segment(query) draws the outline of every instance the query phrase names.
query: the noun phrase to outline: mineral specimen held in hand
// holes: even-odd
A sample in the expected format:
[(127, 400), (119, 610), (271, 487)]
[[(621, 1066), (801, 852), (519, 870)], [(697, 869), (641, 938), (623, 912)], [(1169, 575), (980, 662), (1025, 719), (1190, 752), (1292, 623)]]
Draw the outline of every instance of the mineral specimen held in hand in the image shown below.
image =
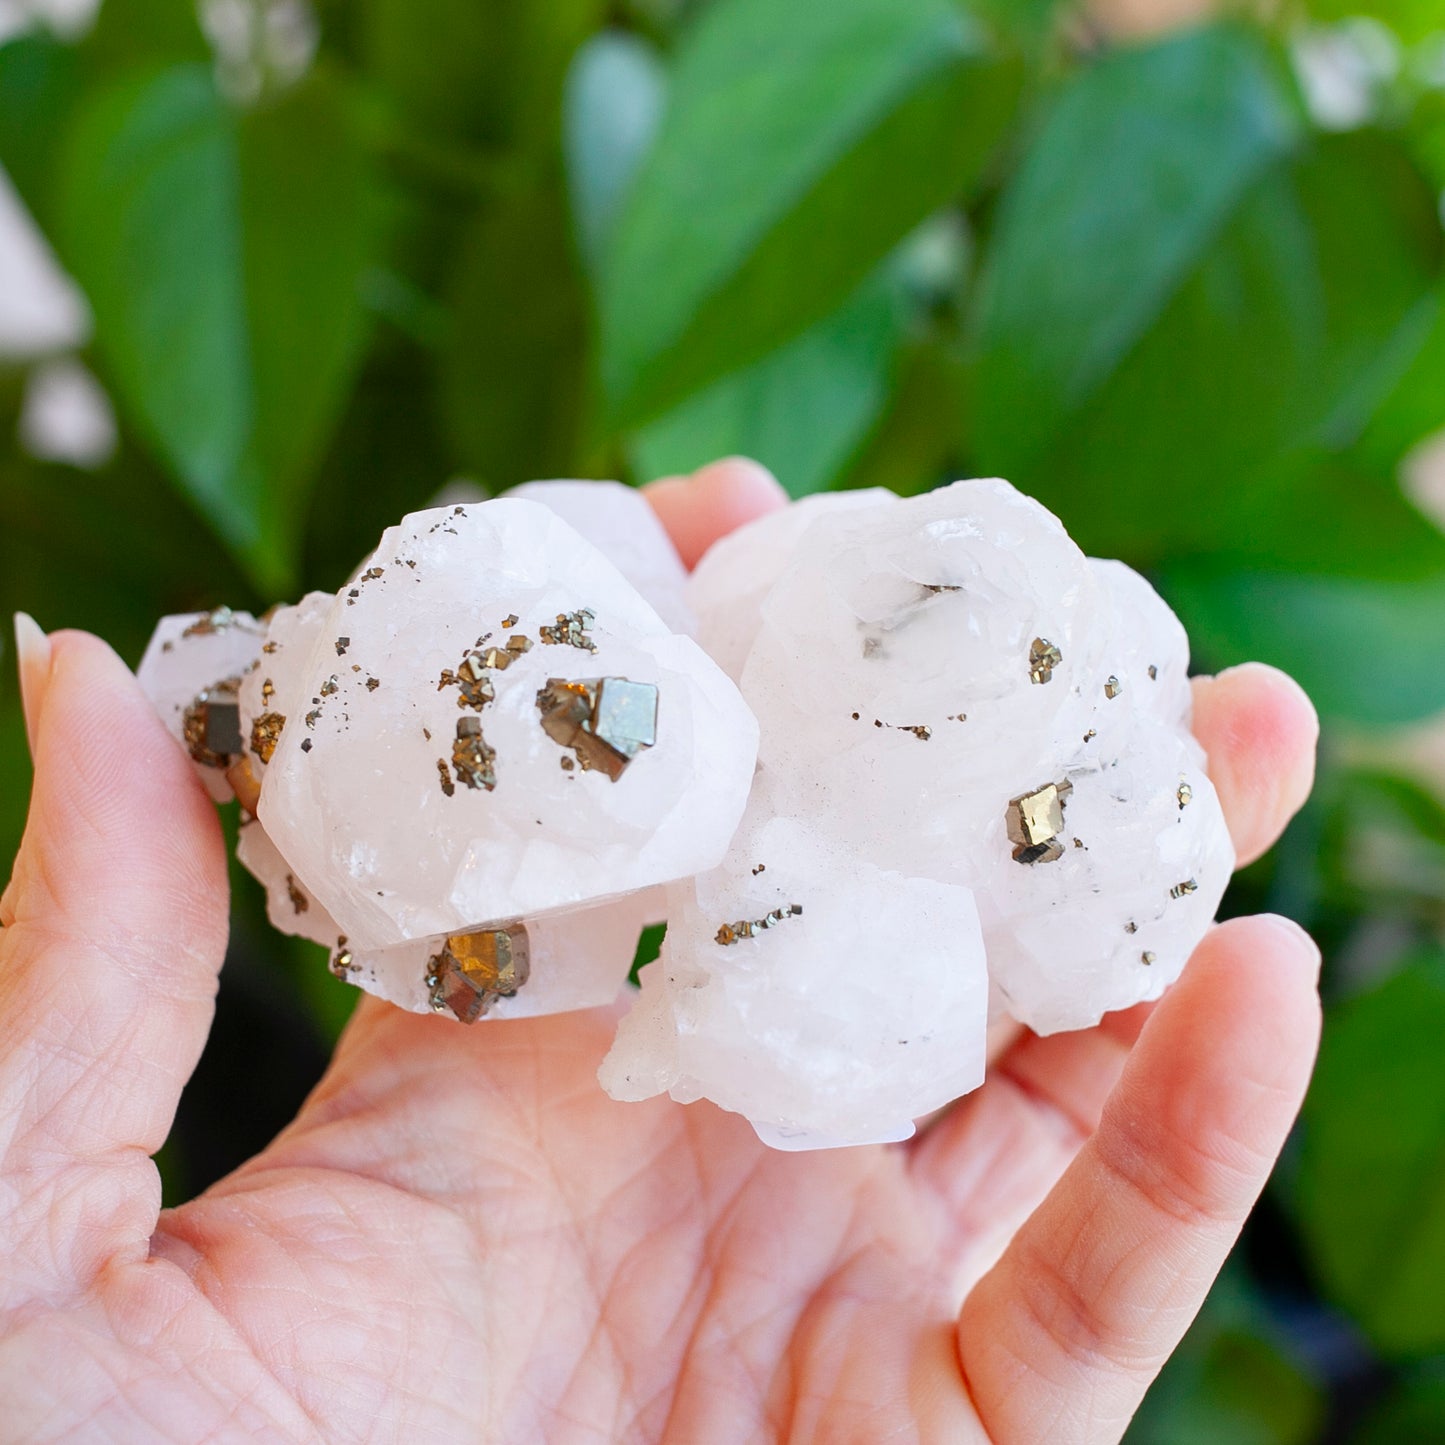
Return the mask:
[(1043, 1033), (1079, 1027), (1164, 991), (1208, 925), (1233, 866), (1229, 837), (1190, 724), (1184, 631), (1149, 584), (1120, 563), (1086, 559), (1050, 514), (1002, 482), (980, 480), (903, 501), (884, 491), (812, 497), (749, 525), (713, 547), (689, 582), (644, 499), (614, 484), (532, 483), (501, 500), (418, 512), (389, 531), (347, 586), (255, 619), (225, 611), (163, 621), (142, 665), (142, 682), (218, 799), (235, 793), (247, 810), (237, 854), (265, 886), (272, 921), (329, 947), (332, 972), (402, 1007), (473, 1022), (606, 1004), (618, 994), (642, 926), (666, 912), (669, 934), (599, 1074), (614, 1098), (710, 1099), (745, 1116), (768, 1144), (789, 1149), (904, 1139), (917, 1119), (982, 1082), (988, 1021), (1005, 1013)]
[[(691, 874), (720, 859), (742, 810), (753, 765), (755, 725), (733, 687), (692, 640), (672, 633), (611, 564), (547, 507), (506, 498), (475, 506), (415, 514), (385, 534), (367, 569), (333, 600), (307, 652), (289, 646), (266, 660), (288, 719), (266, 769), (258, 816), (272, 839), (357, 950), (368, 951), (582, 904)], [(537, 710), (538, 692), (567, 683), (596, 693), (586, 723), (587, 738), (627, 765), (566, 771), (558, 764), (566, 752)], [(622, 734), (608, 692), (653, 700), (655, 740)]]
[[(979, 480), (902, 501), (886, 493), (816, 498), (742, 528), (704, 557), (690, 588), (701, 636), (738, 680), (761, 725), (759, 778), (738, 838), (761, 839), (767, 828), (796, 830), (787, 846), (736, 845), (717, 870), (669, 889), (669, 936), (600, 1074), (615, 1097), (708, 1098), (746, 1115), (768, 1142), (801, 1145), (903, 1138), (913, 1119), (980, 1078), (990, 991), (997, 1006), (1041, 1033), (1090, 1026), (1105, 1012), (1157, 997), (1176, 976), (1211, 920), (1234, 863), (1228, 832), (1189, 725), (1188, 644), (1176, 619), (1145, 581), (1119, 563), (1087, 560), (1053, 516), (1003, 482)], [(761, 916), (783, 900), (803, 915), (723, 947), (718, 925)]]
[[(265, 883), (272, 922), (331, 946), (333, 971), (410, 1009), (447, 1011), (465, 1020), (589, 1006), (615, 998), (660, 884), (720, 860), (745, 805), (756, 753), (756, 725), (736, 689), (691, 638), (673, 632), (614, 566), (543, 502), (512, 498), (415, 514), (388, 532), (355, 577), (336, 596), (314, 593), (260, 623), (166, 618), (148, 654), (150, 692), (209, 780), (230, 781), (257, 816), (240, 830), (239, 857)], [(563, 737), (537, 700), (551, 689), (581, 703)], [(634, 505), (615, 496), (591, 515), (635, 520)], [(647, 548), (633, 543), (639, 571)]]

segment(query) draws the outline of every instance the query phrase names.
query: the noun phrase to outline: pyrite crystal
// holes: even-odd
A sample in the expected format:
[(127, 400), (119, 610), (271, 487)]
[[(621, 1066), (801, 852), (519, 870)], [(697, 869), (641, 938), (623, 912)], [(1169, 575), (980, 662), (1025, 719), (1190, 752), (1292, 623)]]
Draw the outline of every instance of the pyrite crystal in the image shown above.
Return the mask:
[(638, 753), (655, 745), (657, 736), (658, 691), (655, 685), (616, 677), (571, 681), (554, 677), (536, 694), (542, 729), (555, 741), (573, 751), (583, 770), (598, 770), (616, 782)]
[(286, 720), (283, 715), (271, 711), (256, 718), (252, 723), (250, 735), (250, 748), (263, 763), (270, 763)]
[(1062, 855), (1062, 847), (1056, 840), (1064, 827), (1063, 804), (1072, 791), (1072, 784), (1064, 779), (1010, 799), (1006, 812), (1007, 837), (1015, 844), (1012, 854), (1015, 861), (1026, 864), (1057, 861)]
[(539, 628), (539, 634), (543, 643), (555, 645), (566, 645), (590, 652), (596, 652), (596, 645), (588, 632), (596, 618), (591, 609), (582, 608), (569, 613), (556, 614), (554, 625), (544, 625)]
[(438, 1012), (449, 1009), (462, 1023), (473, 1024), (501, 998), (514, 996), (530, 976), (529, 941), (526, 928), (521, 923), (448, 936), (441, 951), (428, 960), (425, 982), (430, 992), (431, 1007)]
[(202, 766), (224, 770), (243, 749), (238, 701), (239, 678), (230, 678), (200, 691), (184, 715), (183, 735), (192, 759)]
[(1059, 648), (1045, 638), (1035, 638), (1031, 644), (1029, 656), (1029, 676), (1032, 683), (1045, 684), (1051, 680), (1054, 670), (1061, 665), (1063, 659)]
[(721, 925), (714, 937), (715, 944), (729, 946), (743, 939), (751, 938), (789, 918), (801, 915), (803, 910), (796, 903), (772, 909), (757, 920), (743, 920)]
[(457, 721), (455, 740), (452, 753), (452, 765), (458, 781), (470, 788), (490, 791), (496, 787), (497, 778), (494, 767), (497, 752), (487, 744), (482, 733), (481, 720), (476, 717), (463, 717)]

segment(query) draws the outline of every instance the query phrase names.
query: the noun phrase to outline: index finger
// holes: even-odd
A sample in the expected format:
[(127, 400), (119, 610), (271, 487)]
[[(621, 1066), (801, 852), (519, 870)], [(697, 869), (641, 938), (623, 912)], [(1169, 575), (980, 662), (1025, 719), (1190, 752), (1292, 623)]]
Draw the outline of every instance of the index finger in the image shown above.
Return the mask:
[(1307, 695), (1287, 674), (1261, 663), (1247, 663), (1214, 676), (1194, 678), (1194, 733), (1208, 755), (1208, 772), (1218, 794), (1236, 851), (1239, 867), (1253, 861), (1269, 849), (1311, 792), (1320, 722)]
[(693, 568), (712, 544), (731, 531), (786, 504), (787, 494), (769, 470), (749, 458), (730, 457), (712, 463), (687, 476), (666, 477), (648, 484), (642, 490), (667, 531), (687, 568)]

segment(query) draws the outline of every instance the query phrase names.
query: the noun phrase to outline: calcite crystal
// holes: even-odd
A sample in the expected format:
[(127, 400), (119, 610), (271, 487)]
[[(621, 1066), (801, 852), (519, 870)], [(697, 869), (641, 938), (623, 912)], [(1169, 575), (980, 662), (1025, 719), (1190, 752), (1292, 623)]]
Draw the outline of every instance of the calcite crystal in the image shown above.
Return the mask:
[[(1052, 515), (1002, 482), (979, 480), (904, 501), (881, 493), (818, 498), (739, 530), (704, 557), (690, 589), (701, 637), (735, 677), (761, 725), (759, 776), (739, 838), (786, 825), (799, 831), (784, 853), (788, 903), (803, 915), (722, 947), (718, 925), (763, 916), (779, 859), (732, 850), (717, 870), (669, 889), (668, 939), (600, 1074), (615, 1097), (708, 1098), (746, 1115), (769, 1143), (867, 1142), (907, 1136), (912, 1120), (980, 1079), (989, 1003), (1042, 1033), (1092, 1026), (1106, 1012), (1160, 996), (1211, 921), (1234, 862), (1229, 836), (1189, 725), (1188, 644), (1176, 619), (1145, 581), (1120, 563), (1087, 560)], [(801, 1010), (827, 1021), (820, 1032), (847, 1042), (835, 1057), (820, 1038), (787, 1039), (778, 1020)], [(921, 1045), (939, 1040), (957, 1070), (913, 1066)], [(972, 984), (966, 1001), (930, 1012), (926, 1000), (952, 998), (962, 975)], [(890, 907), (926, 886), (928, 904)], [(825, 967), (812, 954), (811, 939), (827, 939)], [(829, 860), (812, 873), (792, 860), (810, 856)]]
[(242, 801), (238, 857), (265, 885), (271, 921), (327, 947), (332, 973), (404, 1008), (474, 1022), (607, 1004), (618, 995), (643, 925), (666, 917), (668, 934), (599, 1073), (615, 1099), (709, 1100), (746, 1117), (770, 1146), (794, 1149), (905, 1139), (925, 1115), (983, 1081), (988, 1026), (1009, 1016), (1041, 1033), (1084, 1027), (1167, 988), (1212, 919), (1233, 865), (1231, 842), (1190, 721), (1187, 638), (1149, 583), (1120, 563), (1085, 558), (1052, 515), (1001, 481), (975, 481), (905, 500), (880, 490), (809, 497), (718, 542), (689, 580), (645, 500), (616, 484), (531, 483), (496, 501), (430, 509), (393, 527), (338, 594), (315, 593), (257, 620), (225, 611), (162, 621), (141, 678), (216, 797)]
[[(625, 979), (641, 928), (657, 911), (656, 885), (717, 863), (745, 806), (756, 750), (756, 725), (735, 688), (689, 637), (673, 632), (614, 566), (545, 503), (553, 485), (537, 484), (523, 497), (408, 516), (336, 595), (315, 593), (257, 623), (225, 614), (162, 621), (143, 680), (219, 797), (233, 789), (253, 815), (240, 829), (239, 858), (266, 886), (269, 917), (279, 927), (329, 946), (333, 972), (408, 1008), (452, 1013), (466, 1022), (608, 1003)], [(587, 519), (637, 534), (637, 498), (606, 488)], [(553, 692), (577, 703), (562, 722), (540, 705)], [(641, 576), (648, 547), (634, 538), (634, 567)], [(654, 557), (650, 575), (666, 582), (668, 565)]]
[(787, 1149), (906, 1138), (915, 1116), (941, 1106), (983, 1082), (988, 981), (975, 896), (965, 885), (909, 876), (878, 866), (838, 837), (784, 812), (761, 776), (746, 818), (722, 866), (668, 891), (668, 929), (662, 958), (641, 971), (642, 990), (600, 1074), (605, 1089), (616, 1099), (641, 1099), (665, 1091), (683, 1103), (704, 1097), (748, 1117), (766, 1143)]
[[(694, 873), (720, 859), (742, 810), (753, 765), (756, 727), (734, 688), (692, 640), (672, 632), (608, 561), (550, 509), (532, 501), (505, 498), (477, 506), (416, 514), (385, 534), (368, 567), (334, 598), (306, 654), (291, 654), (296, 672), (272, 683), (290, 710), (265, 772), (257, 815), (274, 842), (357, 949), (367, 951), (594, 901)], [(537, 695), (569, 683), (596, 693), (587, 739), (615, 757), (634, 749), (625, 767), (562, 768), (561, 760), (576, 751), (546, 728)], [(597, 730), (642, 724), (617, 722), (609, 697), (652, 699), (655, 741)]]
[(695, 632), (695, 618), (686, 597), (687, 574), (656, 513), (637, 489), (612, 481), (553, 480), (523, 483), (505, 494), (509, 498), (535, 501), (548, 507), (601, 552), (650, 604), (670, 630), (687, 635)]

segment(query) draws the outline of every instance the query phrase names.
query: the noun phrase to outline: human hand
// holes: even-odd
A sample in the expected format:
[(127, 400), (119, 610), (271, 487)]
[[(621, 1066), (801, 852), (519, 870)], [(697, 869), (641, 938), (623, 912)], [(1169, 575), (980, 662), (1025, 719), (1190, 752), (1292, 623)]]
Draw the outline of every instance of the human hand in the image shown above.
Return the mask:
[[(462, 1028), (363, 998), (327, 1074), (293, 1123), (257, 1157), (186, 1206), (163, 1211), (153, 1162), (208, 1032), (227, 929), (226, 862), (215, 812), (129, 673), (102, 642), (75, 632), (44, 639), (23, 629), (22, 676), (36, 775), (29, 824), (0, 920), (0, 1440), (205, 1440), (766, 1441), (1113, 1442), (1198, 1308), (1271, 1168), (1304, 1092), (1318, 1033), (1317, 951), (1295, 925), (1263, 917), (1216, 927), (1164, 1001), (1112, 1016), (1091, 1032), (1016, 1040), (994, 1064), (988, 1082), (904, 1144), (793, 1155), (767, 1151), (743, 1120), (706, 1104), (614, 1104), (594, 1080), (617, 1016), (602, 1010)], [(1242, 861), (1267, 848), (1309, 790), (1316, 724), (1308, 700), (1280, 674), (1254, 665), (1196, 683), (1196, 723)], [(782, 501), (775, 484), (750, 463), (727, 462), (654, 486), (652, 501), (690, 563), (713, 537)]]

